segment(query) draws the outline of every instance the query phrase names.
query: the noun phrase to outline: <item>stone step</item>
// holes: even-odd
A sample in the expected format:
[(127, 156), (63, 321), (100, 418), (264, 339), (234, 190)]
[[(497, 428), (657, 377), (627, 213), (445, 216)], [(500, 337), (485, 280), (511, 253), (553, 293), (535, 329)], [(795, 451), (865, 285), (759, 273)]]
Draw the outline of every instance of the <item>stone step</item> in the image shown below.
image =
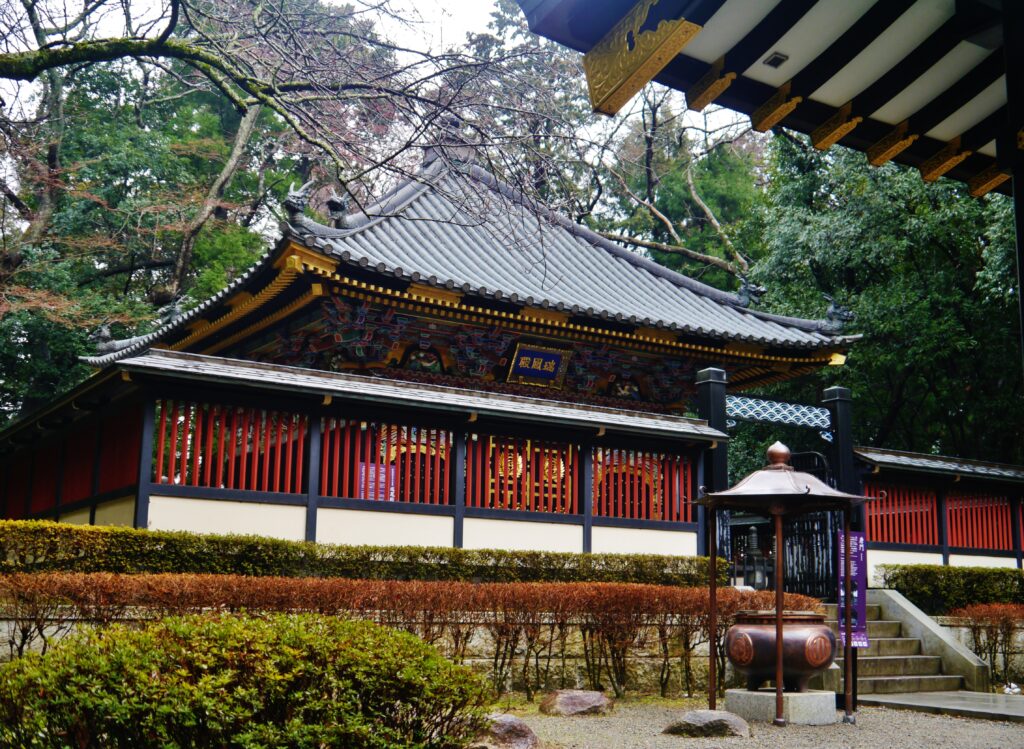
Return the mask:
[(863, 678), (858, 678), (858, 694), (886, 694), (933, 691), (953, 691), (963, 688), (962, 677), (947, 675), (923, 675), (921, 676), (883, 676)]
[[(879, 638), (869, 639), (869, 648), (862, 648), (858, 650), (858, 658), (864, 658), (894, 656), (907, 656), (920, 655), (922, 651), (921, 640), (912, 638)], [(841, 648), (838, 648), (837, 658), (841, 659)]]
[[(896, 676), (924, 676), (939, 675), (941, 671), (941, 659), (935, 656), (921, 655), (913, 656), (858, 657), (857, 668), (858, 681), (871, 677)], [(836, 658), (842, 672), (843, 666), (842, 658)]]
[[(876, 638), (899, 638), (902, 633), (902, 627), (901, 622), (897, 621), (879, 620), (867, 621), (867, 631), (869, 640)], [(838, 633), (838, 623), (835, 621), (826, 621), (834, 633)]]
[[(881, 605), (877, 604), (866, 604), (866, 616), (868, 621), (881, 620)], [(837, 604), (824, 604), (826, 619), (833, 620), (837, 620)]]

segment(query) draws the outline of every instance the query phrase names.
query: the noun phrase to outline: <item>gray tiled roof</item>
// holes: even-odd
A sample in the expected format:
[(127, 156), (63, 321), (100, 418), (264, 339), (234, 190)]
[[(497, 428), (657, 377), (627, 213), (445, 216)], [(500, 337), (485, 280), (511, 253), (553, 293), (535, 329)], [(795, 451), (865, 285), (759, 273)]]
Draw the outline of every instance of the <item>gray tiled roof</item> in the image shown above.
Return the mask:
[(257, 260), (257, 262), (219, 292), (177, 318), (159, 327), (151, 333), (139, 336), (132, 344), (123, 349), (98, 356), (84, 356), (80, 359), (93, 367), (102, 367), (131, 355), (145, 350), (158, 341), (165, 335), (175, 330), (181, 330), (190, 322), (200, 317), (213, 307), (244, 287), (249, 280), (267, 265), (273, 256), (273, 252), (267, 252)]
[(610, 431), (670, 438), (698, 439), (708, 441), (728, 441), (728, 435), (708, 426), (705, 421), (669, 415), (653, 414), (519, 396), (500, 394), (342, 373), (337, 373), (210, 356), (152, 349), (144, 355), (119, 361), (117, 367), (132, 372), (160, 373), (178, 378), (264, 389), (282, 389), (292, 393), (301, 392), (349, 398), (353, 400), (435, 410), (447, 410), (515, 420), (594, 428), (604, 427)]
[(855, 339), (824, 332), (821, 322), (773, 315), (741, 307), (735, 295), (705, 285), (657, 264), (535, 204), (476, 165), (451, 166), (439, 160), (381, 201), (349, 219), (346, 229), (327, 228), (303, 216), (293, 220), (292, 229), (301, 241), (349, 264), (406, 279), (502, 300), (722, 340), (735, 340), (788, 348), (813, 349), (841, 345)]
[(869, 463), (885, 468), (934, 473), (956, 474), (975, 477), (1017, 482), (1024, 482), (1024, 466), (991, 463), (950, 457), (898, 451), (869, 447), (855, 447), (855, 454)]
[[(728, 341), (743, 341), (772, 346), (810, 350), (847, 344), (859, 336), (842, 336), (822, 330), (823, 322), (782, 316), (742, 308), (735, 295), (714, 288), (652, 262), (535, 203), (475, 165), (453, 166), (440, 158), (364, 212), (348, 217), (346, 229), (330, 228), (298, 214), (286, 230), (307, 246), (338, 257), (345, 263), (404, 279), (478, 294), (491, 298)], [(136, 340), (123, 350), (82, 359), (99, 368), (140, 352), (199, 317), (237, 291), (270, 262), (274, 253), (269, 253), (227, 287), (181, 317)]]

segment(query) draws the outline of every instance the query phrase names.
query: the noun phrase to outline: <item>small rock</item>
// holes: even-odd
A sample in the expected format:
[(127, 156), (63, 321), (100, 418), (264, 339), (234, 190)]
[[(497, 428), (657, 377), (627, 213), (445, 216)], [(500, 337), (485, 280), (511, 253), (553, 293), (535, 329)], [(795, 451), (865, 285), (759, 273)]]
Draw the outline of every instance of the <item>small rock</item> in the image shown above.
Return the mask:
[(529, 726), (521, 719), (513, 715), (494, 713), (487, 716), (490, 723), (488, 729), (474, 740), (468, 749), (540, 749), (542, 745), (539, 739)]
[(540, 705), (540, 712), (549, 715), (569, 716), (578, 715), (601, 715), (609, 713), (613, 709), (614, 701), (601, 692), (581, 690), (557, 690), (546, 695)]
[(732, 736), (745, 737), (750, 737), (750, 727), (744, 719), (730, 712), (719, 710), (693, 710), (683, 714), (680, 719), (666, 728), (662, 733), (690, 737), (728, 737)]

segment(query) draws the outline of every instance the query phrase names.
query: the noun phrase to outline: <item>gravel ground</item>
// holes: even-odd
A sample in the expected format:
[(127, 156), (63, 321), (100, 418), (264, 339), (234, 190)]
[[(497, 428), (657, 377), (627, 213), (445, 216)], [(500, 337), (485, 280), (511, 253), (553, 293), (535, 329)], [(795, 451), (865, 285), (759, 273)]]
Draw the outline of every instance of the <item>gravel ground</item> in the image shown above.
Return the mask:
[(1024, 749), (1024, 724), (969, 719), (865, 706), (858, 712), (856, 725), (774, 727), (766, 723), (751, 723), (752, 738), (696, 739), (662, 735), (660, 731), (682, 712), (681, 708), (639, 703), (619, 705), (611, 716), (565, 718), (548, 716), (532, 712), (520, 715), (533, 729), (549, 749), (886, 749)]

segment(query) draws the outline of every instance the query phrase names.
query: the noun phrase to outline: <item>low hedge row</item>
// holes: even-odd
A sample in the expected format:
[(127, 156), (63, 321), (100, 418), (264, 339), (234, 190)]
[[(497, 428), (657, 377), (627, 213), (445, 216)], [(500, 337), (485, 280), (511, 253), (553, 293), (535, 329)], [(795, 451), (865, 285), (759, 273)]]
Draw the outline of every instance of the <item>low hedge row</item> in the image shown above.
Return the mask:
[(973, 652), (988, 663), (993, 683), (1020, 681), (1024, 675), (1024, 658), (1018, 649), (1017, 640), (1019, 633), (1024, 631), (1024, 604), (991, 603), (987, 604), (976, 604), (953, 610), (951, 616), (959, 618), (970, 633), (970, 642)]
[[(472, 643), (484, 642), (495, 691), (506, 691), (515, 682), (530, 695), (544, 686), (575, 686), (575, 677), (565, 671), (569, 640), (582, 645), (588, 686), (625, 692), (629, 681), (628, 656), (646, 654), (654, 643), (660, 654), (663, 693), (673, 678), (673, 661), (679, 661), (685, 690), (693, 692), (692, 657), (696, 647), (709, 639), (708, 589), (630, 584), (586, 583), (474, 583), (435, 581), (389, 581), (301, 578), (258, 578), (230, 575), (34, 573), (0, 576), (0, 620), (10, 621), (8, 636), (12, 657), (47, 646), (82, 621), (105, 626), (117, 621), (209, 612), (306, 612), (364, 619), (406, 630), (437, 646), (456, 662), (463, 662)], [(724, 637), (733, 614), (740, 609), (764, 609), (774, 606), (774, 592), (723, 588), (718, 595), (720, 618), (715, 635), (724, 669)], [(795, 594), (785, 594), (787, 609), (816, 609), (818, 600)]]
[[(44, 521), (0, 521), (0, 573), (52, 571), (82, 572), (236, 574), (259, 576), (443, 580), (483, 582), (617, 582), (694, 587), (707, 583), (707, 561), (706, 557), (473, 550), (442, 547), (376, 546), (349, 546), (288, 541), (256, 536), (210, 535), (62, 524)], [(727, 562), (720, 559), (719, 578), (724, 585), (727, 575)], [(382, 513), (381, 522), (387, 522), (387, 513)]]
[(276, 615), (262, 618), (222, 616), (167, 619), (140, 627), (117, 626), (78, 634), (44, 655), (32, 654), (0, 668), (0, 746), (45, 749), (131, 747), (346, 747), (352, 749), (454, 749), (465, 746), (484, 724), (485, 685), (466, 669), (452, 664), (415, 637), (371, 624), (313, 615)]
[(936, 565), (879, 565), (876, 569), (876, 578), (884, 587), (897, 590), (925, 612), (934, 615), (944, 614), (952, 610), (976, 604), (995, 603), (1024, 604), (1024, 571), (1010, 568), (964, 567)]

